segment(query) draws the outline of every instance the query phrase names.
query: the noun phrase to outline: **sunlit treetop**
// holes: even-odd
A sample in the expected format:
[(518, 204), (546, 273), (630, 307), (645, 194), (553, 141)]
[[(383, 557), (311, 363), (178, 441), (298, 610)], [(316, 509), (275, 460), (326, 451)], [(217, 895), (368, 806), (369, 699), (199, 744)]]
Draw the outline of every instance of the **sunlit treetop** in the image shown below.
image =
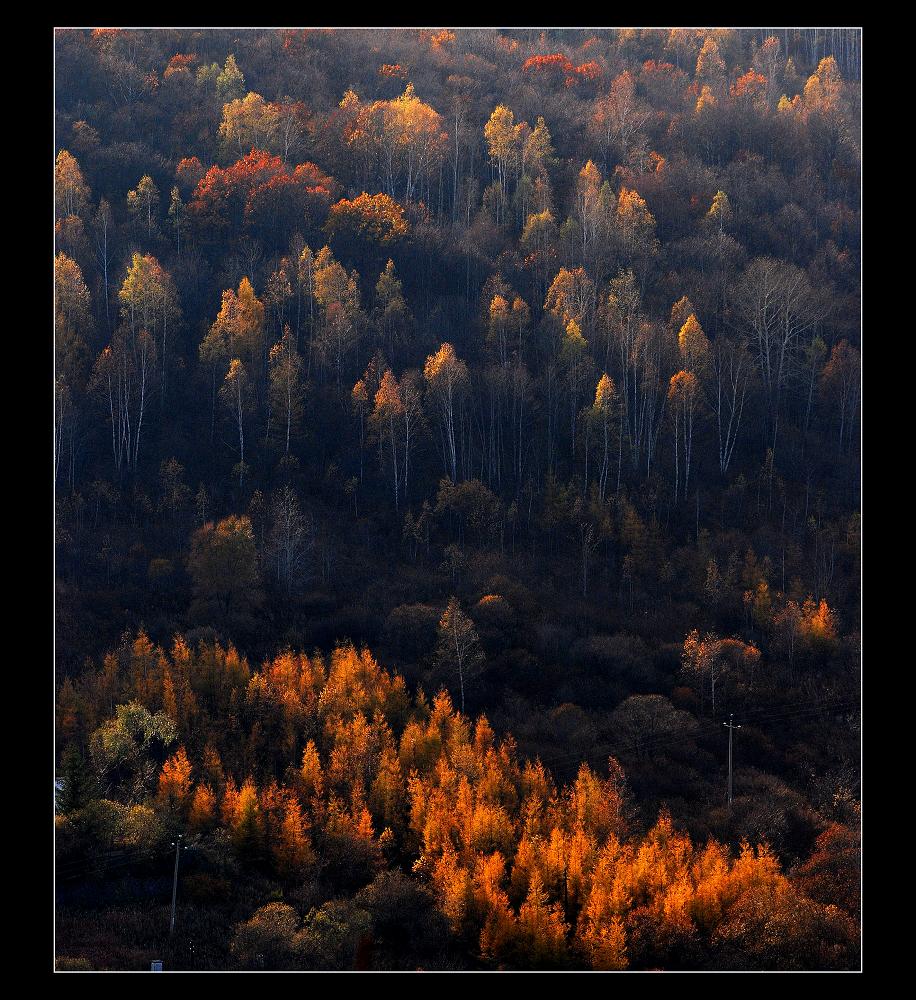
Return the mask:
[(527, 123), (515, 123), (513, 111), (504, 105), (498, 105), (494, 110), (484, 128), (484, 135), (487, 141), (490, 156), (496, 162), (507, 165), (513, 164), (519, 155), (524, 135), (527, 129)]
[(491, 323), (507, 322), (509, 314), (509, 304), (505, 298), (497, 293), (490, 302), (489, 313)]
[(443, 50), (455, 48), (456, 38), (455, 32), (447, 29), (442, 30), (432, 33), (429, 38), (430, 45), (435, 50)]
[(579, 328), (593, 309), (595, 300), (595, 289), (594, 284), (583, 267), (572, 269), (561, 267), (549, 288), (545, 301), (545, 308), (561, 320), (565, 329), (573, 319)]
[(176, 290), (171, 276), (154, 256), (135, 252), (128, 267), (126, 275), (118, 296), (122, 306), (122, 313), (134, 330), (142, 327), (151, 329), (153, 323), (165, 323), (179, 314)]
[(681, 356), (689, 369), (694, 370), (703, 365), (709, 352), (709, 342), (707, 337), (695, 315), (692, 312), (679, 331), (678, 336), (678, 346)]
[(821, 60), (816, 72), (808, 78), (804, 88), (803, 97), (804, 108), (809, 113), (815, 111), (826, 115), (838, 108), (841, 99), (843, 82), (839, 69), (833, 56), (829, 56)]
[(731, 96), (736, 99), (746, 99), (752, 102), (765, 97), (768, 79), (760, 73), (750, 70), (735, 81), (730, 90)]
[(337, 183), (313, 163), (301, 163), (291, 170), (279, 157), (262, 150), (252, 149), (249, 153), (227, 168), (212, 166), (197, 184), (188, 207), (202, 225), (217, 229), (230, 225), (233, 213), (241, 221), (252, 220), (271, 204), (271, 198), (284, 194), (299, 195), (306, 199), (314, 198), (326, 204), (337, 191)]
[(383, 193), (371, 195), (364, 192), (354, 199), (342, 199), (330, 208), (325, 230), (331, 238), (353, 238), (381, 245), (389, 245), (406, 236), (410, 229), (404, 214), (404, 210), (394, 199)]
[(718, 101), (715, 95), (709, 85), (703, 84), (701, 91), (695, 105), (695, 109), (698, 114), (711, 109), (717, 107)]
[(90, 191), (77, 161), (67, 150), (61, 150), (57, 156), (55, 168), (55, 200), (58, 214), (62, 216), (78, 215), (83, 212), (88, 202)]
[(597, 385), (593, 407), (596, 412), (605, 413), (611, 408), (616, 398), (616, 389), (613, 380), (605, 373), (603, 373)]
[(278, 127), (279, 115), (277, 106), (266, 102), (260, 94), (250, 92), (243, 98), (236, 98), (224, 105), (222, 118), (219, 128), (219, 134), (228, 145), (237, 147), (240, 156), (248, 149), (268, 147)]
[(458, 358), (452, 345), (444, 342), (436, 353), (427, 357), (424, 367), (424, 377), (432, 387), (443, 387), (450, 391), (453, 387), (466, 381), (468, 376), (467, 364)]
[(732, 221), (733, 214), (731, 204), (728, 195), (723, 191), (719, 189), (714, 197), (707, 214), (707, 218), (715, 223), (719, 227), (720, 231)]
[(570, 319), (566, 326), (563, 347), (563, 353), (568, 357), (579, 357), (583, 355), (587, 349), (588, 345), (582, 333), (579, 323), (574, 319)]
[(66, 322), (76, 328), (84, 327), (90, 320), (90, 293), (85, 283), (81, 269), (77, 263), (62, 252), (58, 252), (54, 260), (55, 307), (59, 322)]
[(579, 184), (581, 188), (597, 192), (602, 182), (602, 175), (600, 170), (590, 158), (579, 172)]
[(375, 396), (375, 414), (380, 418), (386, 420), (393, 419), (403, 412), (403, 404), (398, 383), (390, 369), (386, 369), (384, 373), (380, 384)]
[(659, 243), (655, 235), (656, 229), (656, 222), (645, 200), (636, 190), (622, 186), (617, 201), (616, 218), (618, 226), (629, 252), (635, 257), (650, 256), (658, 252)]
[(394, 261), (389, 258), (384, 269), (380, 275), (375, 287), (375, 293), (379, 301), (387, 305), (399, 299), (403, 300), (403, 290), (402, 283), (397, 276)]
[(695, 78), (698, 84), (716, 86), (723, 80), (725, 72), (725, 63), (721, 56), (718, 44), (713, 36), (709, 35), (705, 40), (697, 58)]
[(403, 93), (393, 100), (377, 101), (364, 105), (354, 91), (348, 89), (339, 105), (343, 138), (350, 148), (364, 157), (379, 157), (389, 194), (394, 195), (397, 182), (404, 183), (404, 201), (410, 203), (421, 176), (444, 155), (448, 139), (441, 116), (434, 108), (417, 97), (412, 83), (408, 83)]
[(241, 95), (244, 91), (245, 81), (244, 76), (236, 62), (234, 54), (228, 54), (222, 70), (215, 79), (217, 93), (227, 99)]
[(523, 72), (539, 72), (554, 71), (565, 76), (570, 74), (573, 70), (573, 65), (569, 58), (561, 53), (534, 55), (527, 59), (522, 66)]
[(699, 389), (699, 384), (697, 378), (692, 372), (686, 371), (680, 371), (673, 375), (670, 380), (668, 394), (670, 399), (681, 401), (689, 401), (695, 398)]
[(600, 78), (604, 72), (600, 63), (595, 60), (576, 65), (565, 55), (560, 53), (534, 55), (528, 58), (522, 65), (522, 71), (527, 74), (562, 80), (565, 87), (570, 88), (583, 81), (592, 81)]
[(695, 309), (689, 298), (685, 295), (672, 305), (669, 322), (669, 330), (676, 335), (680, 330), (691, 314), (695, 314)]
[(359, 299), (357, 276), (354, 271), (349, 275), (335, 257), (330, 247), (325, 245), (315, 256), (313, 269), (314, 281), (314, 294), (316, 302), (323, 308), (327, 309), (335, 304), (349, 310), (358, 307)]
[(543, 117), (538, 116), (535, 128), (528, 137), (524, 145), (523, 158), (525, 167), (535, 172), (542, 172), (555, 163), (554, 151), (550, 133)]
[(177, 53), (171, 57), (163, 73), (163, 81), (176, 76), (182, 76), (189, 79), (191, 75), (190, 70), (199, 60), (197, 55), (193, 53)]

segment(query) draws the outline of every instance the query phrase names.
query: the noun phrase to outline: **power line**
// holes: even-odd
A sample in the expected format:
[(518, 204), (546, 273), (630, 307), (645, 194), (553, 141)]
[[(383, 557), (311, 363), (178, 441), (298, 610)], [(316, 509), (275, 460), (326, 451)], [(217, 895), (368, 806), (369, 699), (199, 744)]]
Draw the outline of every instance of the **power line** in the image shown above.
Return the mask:
[(733, 730), (737, 728), (741, 728), (741, 724), (733, 724), (733, 713), (730, 713), (728, 723), (722, 723), (729, 731), (728, 756), (728, 807), (731, 808), (733, 795), (733, 751), (732, 747), (733, 741)]
[(165, 857), (168, 852), (160, 852), (150, 855), (146, 850), (138, 849), (130, 852), (109, 852), (93, 858), (67, 861), (55, 866), (55, 873), (60, 880), (71, 881), (84, 875), (95, 874), (102, 874), (109, 871), (144, 862), (153, 862)]
[(73, 858), (69, 860), (60, 862), (57, 866), (57, 871), (76, 868), (96, 866), (107, 861), (115, 863), (123, 859), (128, 860), (144, 857), (154, 858), (162, 855), (162, 851), (157, 854), (151, 854), (147, 849), (136, 847), (119, 850), (113, 850), (82, 858)]
[[(706, 729), (706, 734), (710, 735), (718, 729), (715, 720), (700, 719), (696, 721), (699, 728), (686, 733), (668, 734), (662, 733), (644, 740), (635, 739), (631, 741), (607, 744), (604, 750), (583, 754), (572, 751), (547, 757), (537, 755), (535, 759), (548, 766), (566, 763), (572, 761), (588, 761), (600, 757), (626, 752), (634, 752), (658, 749), (664, 746), (679, 743), (685, 743), (700, 736), (698, 729)], [(746, 722), (765, 723), (800, 717), (832, 708), (858, 707), (858, 703), (850, 699), (841, 699), (834, 702), (801, 703), (779, 710), (771, 711)]]
[(169, 932), (170, 936), (173, 934), (175, 922), (176, 904), (179, 861), (181, 850), (187, 850), (187, 847), (183, 847), (181, 843), (183, 835), (179, 833), (174, 843), (175, 849), (175, 859), (172, 896), (170, 928)]

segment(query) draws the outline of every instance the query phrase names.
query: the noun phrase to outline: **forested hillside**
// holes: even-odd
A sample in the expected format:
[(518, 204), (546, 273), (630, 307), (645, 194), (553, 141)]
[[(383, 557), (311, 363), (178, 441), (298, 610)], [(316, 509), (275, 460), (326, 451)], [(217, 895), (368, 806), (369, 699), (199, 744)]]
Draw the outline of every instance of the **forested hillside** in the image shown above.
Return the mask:
[[(860, 267), (860, 30), (100, 30), (55, 32), (54, 471), (56, 506), (56, 967), (208, 969), (849, 969), (859, 967)], [(179, 876), (174, 934), (168, 934), (178, 834)]]

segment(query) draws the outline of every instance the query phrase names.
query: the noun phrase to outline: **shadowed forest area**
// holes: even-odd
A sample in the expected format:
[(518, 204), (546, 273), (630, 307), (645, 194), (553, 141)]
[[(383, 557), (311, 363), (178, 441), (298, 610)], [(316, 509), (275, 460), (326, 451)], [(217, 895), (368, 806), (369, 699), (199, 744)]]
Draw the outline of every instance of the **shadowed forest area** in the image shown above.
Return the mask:
[(277, 970), (696, 970), (859, 969), (860, 958), (860, 358), (861, 30), (855, 29), (56, 30), (55, 35), (54, 417), (56, 682), (56, 969)]

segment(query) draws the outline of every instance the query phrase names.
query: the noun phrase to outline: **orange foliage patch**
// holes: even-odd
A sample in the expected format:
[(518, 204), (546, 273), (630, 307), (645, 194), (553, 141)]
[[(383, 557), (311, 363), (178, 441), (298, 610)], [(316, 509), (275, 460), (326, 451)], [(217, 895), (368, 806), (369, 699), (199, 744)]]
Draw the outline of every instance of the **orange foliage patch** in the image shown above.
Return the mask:
[(215, 225), (226, 224), (232, 207), (240, 209), (245, 221), (251, 220), (269, 205), (272, 196), (283, 191), (308, 197), (316, 197), (327, 203), (337, 188), (336, 182), (313, 163), (300, 164), (291, 172), (281, 159), (262, 150), (254, 150), (228, 168), (211, 167), (197, 185), (189, 208), (191, 212)]
[(167, 79), (177, 73), (186, 72), (198, 61), (198, 55), (193, 54), (176, 54), (170, 60), (163, 74), (163, 79)]
[(402, 207), (385, 193), (370, 195), (364, 192), (353, 200), (342, 199), (330, 208), (326, 230), (333, 236), (347, 235), (387, 245), (408, 234), (409, 228)]
[(732, 85), (730, 93), (734, 98), (749, 97), (754, 97), (765, 90), (767, 83), (766, 77), (761, 74), (754, 71), (749, 71), (743, 75)]

